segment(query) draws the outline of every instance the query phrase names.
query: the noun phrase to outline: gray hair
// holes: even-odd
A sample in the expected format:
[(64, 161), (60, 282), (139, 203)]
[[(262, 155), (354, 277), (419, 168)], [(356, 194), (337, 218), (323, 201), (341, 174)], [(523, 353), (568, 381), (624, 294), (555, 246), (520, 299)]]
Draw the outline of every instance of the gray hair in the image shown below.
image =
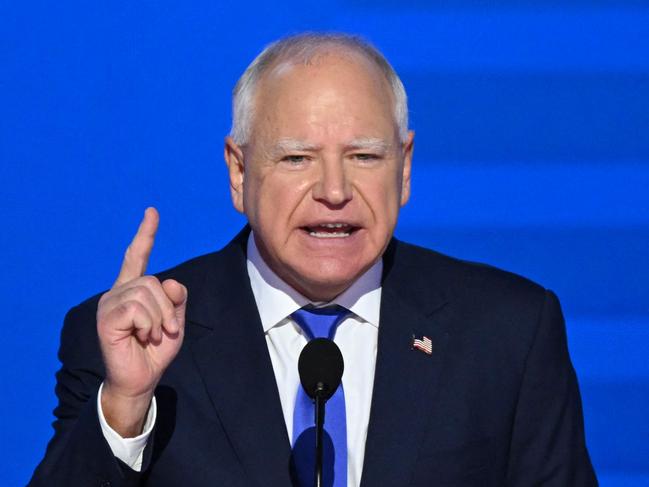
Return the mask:
[(232, 124), (230, 135), (237, 144), (242, 145), (248, 142), (251, 135), (251, 127), (254, 114), (254, 96), (258, 82), (269, 69), (283, 62), (289, 62), (297, 64), (308, 64), (315, 56), (331, 52), (333, 48), (342, 48), (362, 56), (375, 64), (385, 76), (391, 88), (394, 100), (394, 114), (401, 141), (406, 141), (408, 129), (408, 116), (407, 97), (404, 86), (399, 77), (382, 53), (368, 42), (357, 36), (335, 33), (304, 33), (281, 39), (267, 46), (253, 61), (247, 68), (234, 87), (232, 99)]

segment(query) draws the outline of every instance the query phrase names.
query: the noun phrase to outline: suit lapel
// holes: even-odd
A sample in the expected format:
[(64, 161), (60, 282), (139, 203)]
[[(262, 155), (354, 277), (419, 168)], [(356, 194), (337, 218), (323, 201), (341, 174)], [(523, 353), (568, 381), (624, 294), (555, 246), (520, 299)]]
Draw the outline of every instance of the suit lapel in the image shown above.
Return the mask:
[[(442, 367), (448, 336), (449, 321), (444, 319), (439, 311), (445, 307), (448, 299), (444, 290), (431, 289), (430, 275), (422, 279), (421, 270), (415, 266), (411, 269), (395, 265), (393, 259), (398, 243), (393, 242), (384, 259), (384, 274), (376, 367), (372, 402), (361, 486), (388, 485), (406, 485), (412, 474), (428, 416), (432, 411), (431, 405), (435, 400), (439, 375)], [(421, 351), (412, 348), (413, 334), (428, 337), (432, 342), (432, 354), (428, 355)]]
[(257, 485), (290, 485), (289, 471), (290, 445), (281, 408), (277, 386), (261, 323), (248, 278), (245, 260), (245, 243), (248, 232), (243, 232), (222, 252), (223, 258), (219, 260), (220, 269), (211, 269), (206, 276), (206, 284), (196, 297), (197, 308), (192, 311), (192, 318), (211, 328), (211, 332), (192, 345), (192, 353), (216, 412), (233, 447), (245, 470)]
[[(271, 361), (247, 273), (245, 252), (247, 228), (213, 260), (212, 267), (206, 270), (205, 283), (190, 295), (187, 319), (212, 329), (192, 345), (192, 353), (213, 405), (236, 454), (251, 480), (257, 485), (290, 486), (290, 442), (287, 434)], [(412, 475), (425, 424), (435, 398), (451, 321), (441, 311), (446, 306), (452, 285), (448, 279), (423, 276), (415, 258), (410, 262), (396, 256), (400, 244), (394, 240), (384, 255), (384, 271), (376, 369), (361, 485), (404, 485)], [(411, 348), (413, 334), (429, 337), (434, 345), (431, 356)], [(431, 286), (431, 281), (444, 283), (444, 289)]]

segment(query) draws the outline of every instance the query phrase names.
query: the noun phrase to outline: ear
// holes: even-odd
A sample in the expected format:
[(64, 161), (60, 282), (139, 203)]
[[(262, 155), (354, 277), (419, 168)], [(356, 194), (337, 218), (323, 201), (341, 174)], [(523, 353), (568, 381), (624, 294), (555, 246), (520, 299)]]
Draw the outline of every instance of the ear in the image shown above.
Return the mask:
[(414, 131), (409, 131), (406, 141), (403, 144), (403, 161), (402, 178), (401, 199), (400, 203), (402, 207), (408, 202), (410, 195), (412, 158), (414, 149)]
[(233, 205), (237, 211), (244, 214), (244, 200), (243, 196), (244, 184), (244, 171), (245, 173), (243, 152), (240, 146), (234, 142), (230, 136), (225, 137), (224, 155), (225, 161), (228, 168), (230, 184), (231, 197)]

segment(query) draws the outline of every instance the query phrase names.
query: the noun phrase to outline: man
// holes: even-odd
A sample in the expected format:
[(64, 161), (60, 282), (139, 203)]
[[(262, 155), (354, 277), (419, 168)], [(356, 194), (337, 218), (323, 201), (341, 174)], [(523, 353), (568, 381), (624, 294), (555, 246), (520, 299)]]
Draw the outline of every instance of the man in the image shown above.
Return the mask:
[(296, 455), (300, 398), (297, 358), (312, 333), (299, 316), (341, 310), (340, 319), (329, 330), (345, 357), (342, 418), (327, 416), (328, 422), (343, 421), (346, 441), (327, 446), (336, 453), (326, 480), (336, 485), (589, 486), (597, 484), (585, 446), (579, 391), (567, 351), (564, 327), (558, 302), (552, 293), (520, 277), (491, 268), (460, 261), (392, 239), (400, 207), (408, 202), (414, 134), (407, 130), (406, 96), (399, 78), (379, 52), (353, 36), (302, 35), (281, 40), (261, 53), (240, 79), (233, 94), (233, 129), (224, 146), (233, 205), (247, 216), (250, 225), (220, 252), (199, 257), (155, 277), (144, 275), (158, 224), (157, 211), (148, 208), (112, 290), (69, 311), (63, 331), (57, 387), (56, 433), (33, 479), (33, 485), (288, 485), (300, 483)]

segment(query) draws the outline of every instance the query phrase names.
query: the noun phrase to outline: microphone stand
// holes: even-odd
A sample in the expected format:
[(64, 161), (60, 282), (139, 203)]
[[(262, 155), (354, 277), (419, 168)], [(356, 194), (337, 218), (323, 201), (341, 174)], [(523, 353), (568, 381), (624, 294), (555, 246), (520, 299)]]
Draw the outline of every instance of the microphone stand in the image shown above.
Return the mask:
[(316, 430), (315, 434), (316, 444), (315, 471), (315, 479), (314, 483), (315, 487), (322, 487), (323, 480), (322, 477), (323, 449), (323, 430), (325, 414), (325, 404), (326, 400), (323, 397), (326, 388), (322, 382), (318, 382), (315, 394), (315, 418)]

